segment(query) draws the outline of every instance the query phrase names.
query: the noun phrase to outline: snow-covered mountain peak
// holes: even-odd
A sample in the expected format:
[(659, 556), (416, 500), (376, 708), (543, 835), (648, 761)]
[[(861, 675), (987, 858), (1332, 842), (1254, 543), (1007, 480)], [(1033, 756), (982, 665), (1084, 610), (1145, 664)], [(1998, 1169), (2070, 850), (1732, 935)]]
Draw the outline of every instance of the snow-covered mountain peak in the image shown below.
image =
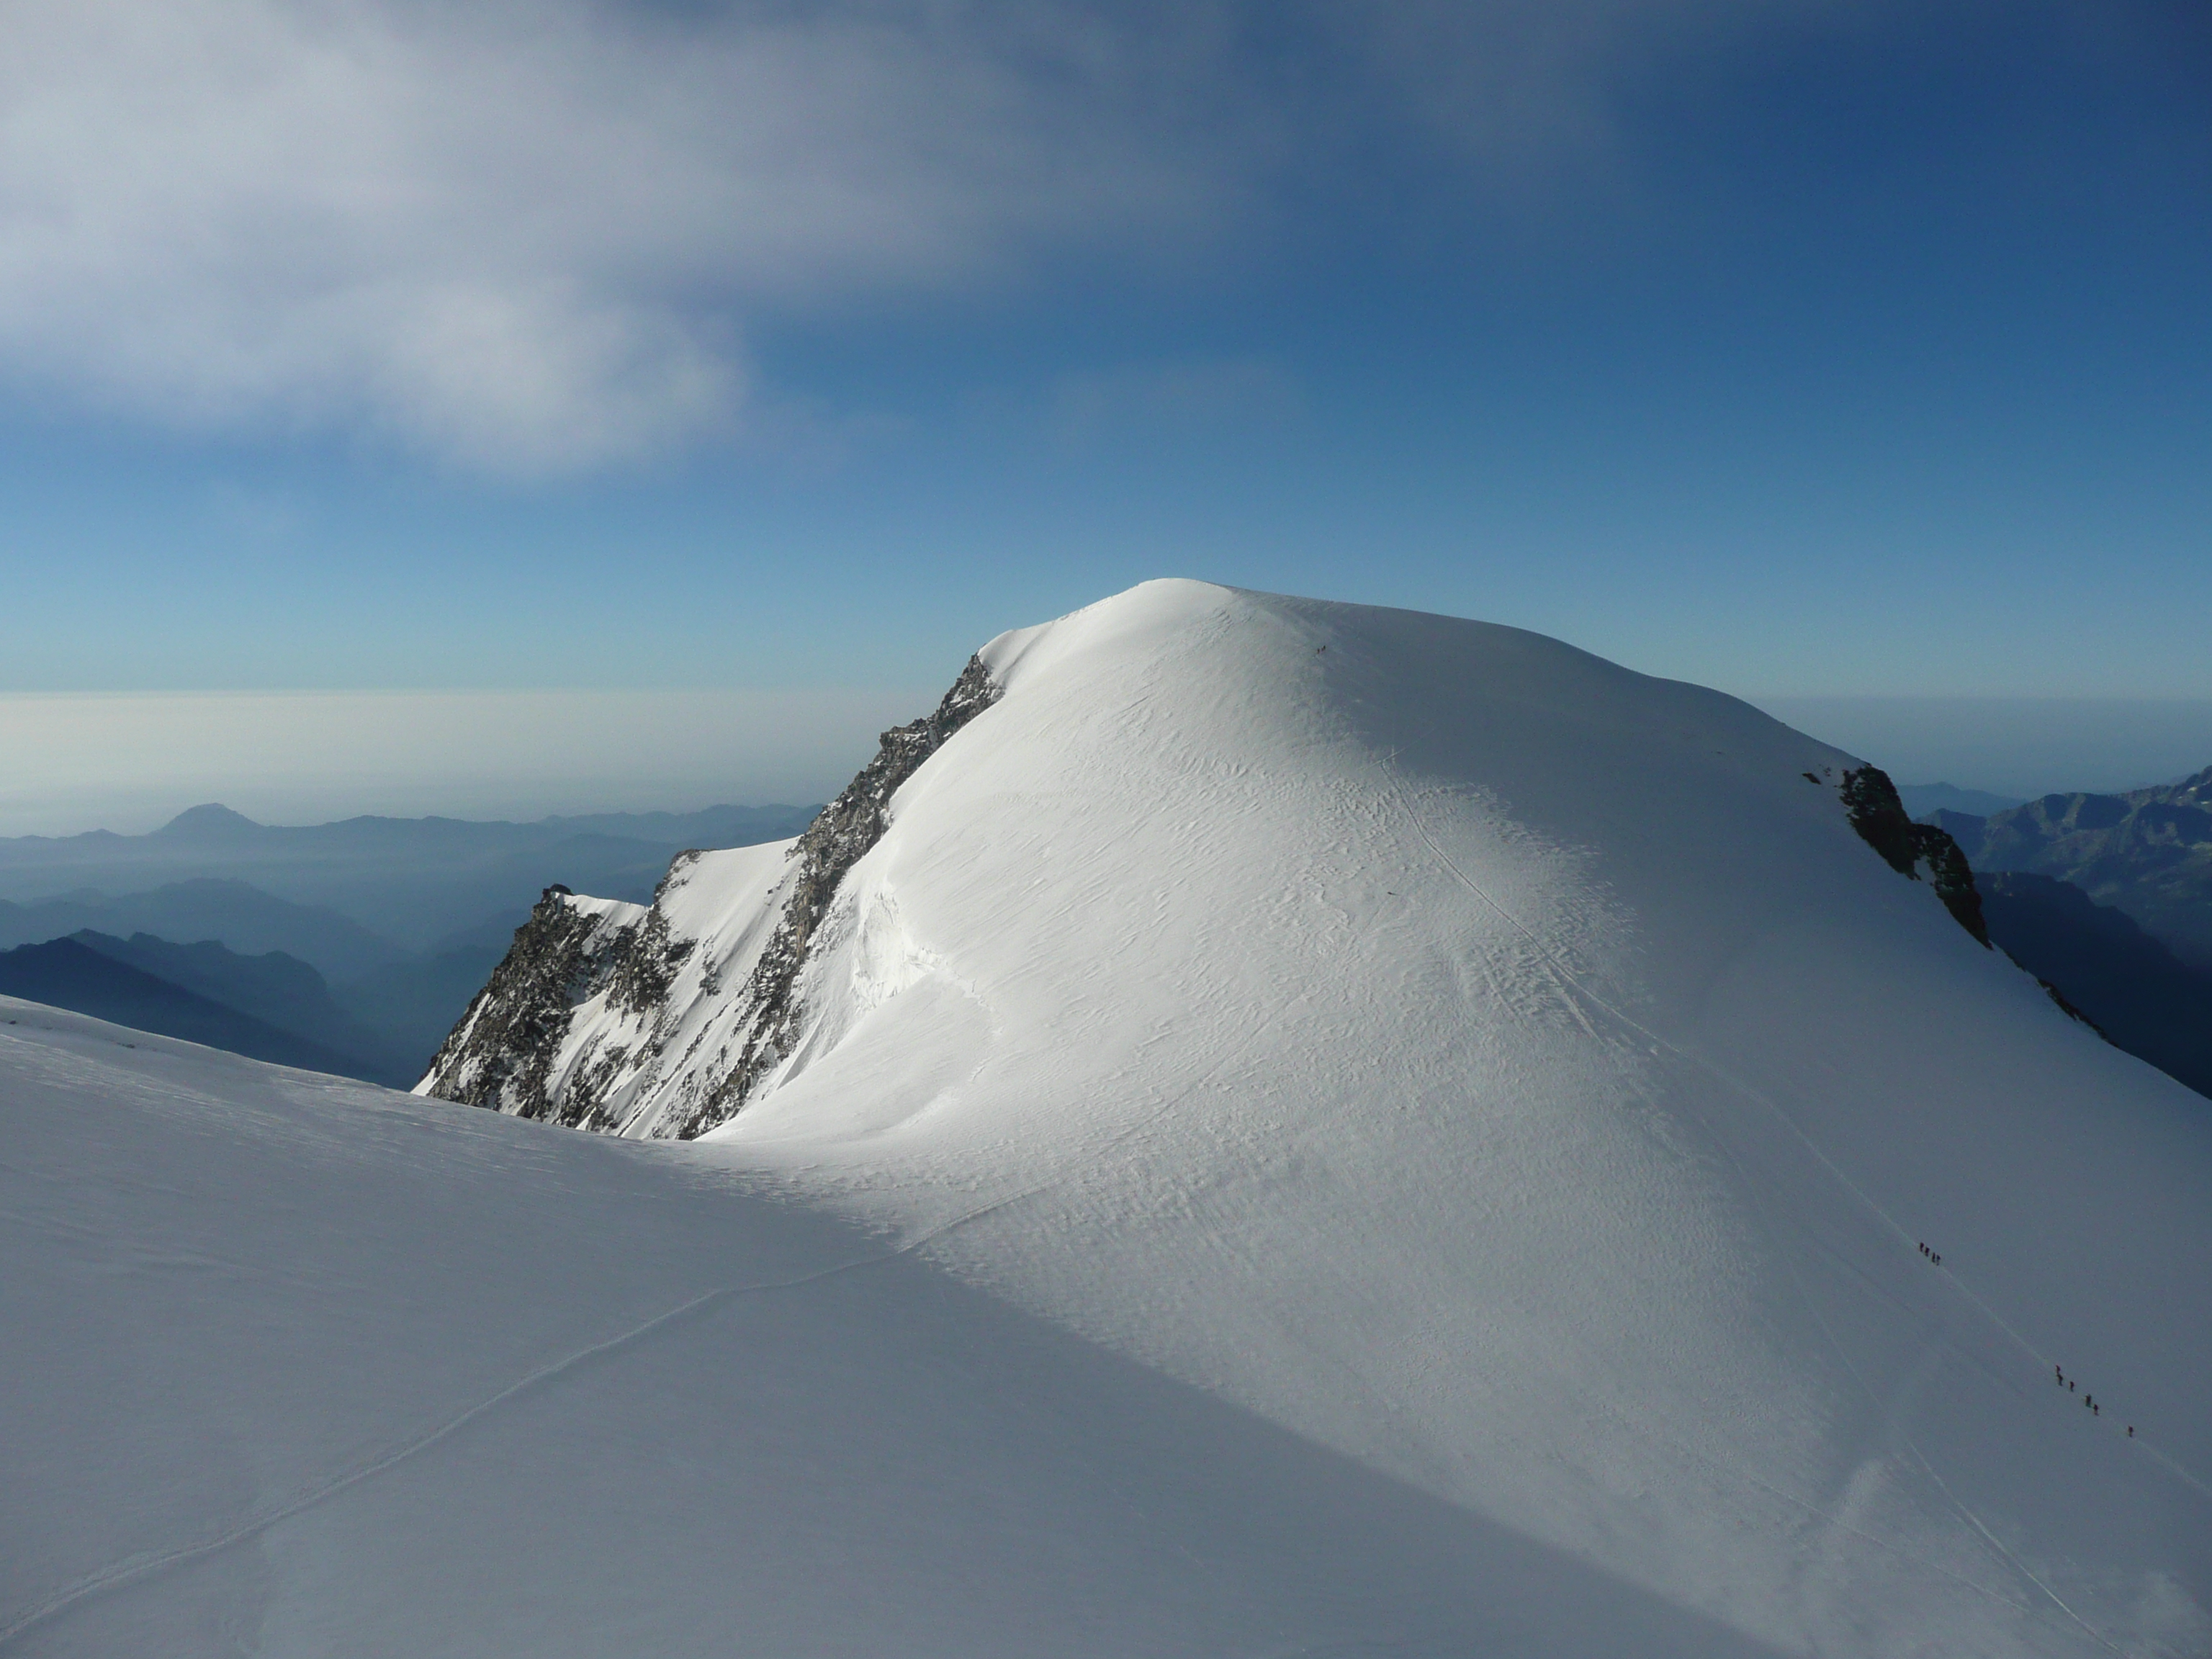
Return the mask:
[[(908, 869), (917, 856), (939, 862), (957, 892), (914, 895), (1018, 948), (1052, 951), (1068, 920), (1125, 927), (1121, 905), (1170, 883), (1177, 912), (1196, 918), (1255, 884), (1343, 877), (1342, 896), (1385, 926), (1474, 908), (1493, 927), (1507, 913), (1425, 836), (1476, 824), (1511, 854), (1492, 878), (1524, 894), (1549, 932), (1521, 947), (1618, 956), (1650, 929), (1650, 913), (1724, 894), (1734, 916), (1706, 913), (1662, 939), (1695, 957), (1753, 923), (1752, 896), (1789, 908), (1808, 902), (1803, 872), (1780, 866), (1774, 827), (1785, 821), (1853, 872), (1882, 907), (1934, 915), (1928, 895), (1878, 879), (1836, 795), (1850, 760), (1717, 693), (1638, 675), (1540, 635), (1466, 621), (1251, 594), (1192, 580), (1159, 580), (984, 646), (935, 715), (885, 734), (883, 750), (799, 842), (679, 860), (651, 915), (628, 915), (555, 894), (509, 969), (527, 969), (528, 1011), (497, 981), (424, 1083), (424, 1092), (636, 1136), (696, 1135), (773, 1096), (838, 1045), (852, 1007), (882, 1003), (925, 961), (946, 973), (954, 958), (912, 933)], [(1152, 978), (1158, 941), (1132, 935), (1121, 951), (1085, 959)], [(1294, 925), (1236, 939), (1233, 956), (1316, 944)], [(963, 861), (1018, 864), (1018, 886), (978, 893)], [(508, 1054), (517, 1019), (531, 1033), (558, 1024), (562, 1046)], [(1037, 852), (1080, 847), (1085, 874), (1036, 867)], [(518, 1069), (558, 1074), (545, 1096), (500, 1083)], [(991, 716), (957, 746), (950, 740), (986, 708)], [(1322, 823), (1337, 832), (1328, 848), (1307, 844)], [(667, 979), (667, 997), (636, 994)]]
[[(2204, 1651), (2212, 1435), (2198, 1385), (2212, 1352), (2203, 1322), (2212, 1134), (2197, 1097), (2104, 1045), (1946, 911), (1942, 848), (1872, 832), (1894, 802), (1856, 762), (1717, 692), (1642, 676), (1520, 629), (1172, 581), (1148, 585), (983, 647), (937, 713), (894, 732), (813, 840), (679, 860), (650, 911), (617, 914), (550, 894), (527, 939), (560, 939), (525, 994), (487, 991), (422, 1090), (642, 1138), (705, 1134), (714, 1152), (844, 1212), (1030, 1311), (1421, 1491), (1792, 1653)], [(2053, 1376), (2089, 1377), (2095, 1409)]]

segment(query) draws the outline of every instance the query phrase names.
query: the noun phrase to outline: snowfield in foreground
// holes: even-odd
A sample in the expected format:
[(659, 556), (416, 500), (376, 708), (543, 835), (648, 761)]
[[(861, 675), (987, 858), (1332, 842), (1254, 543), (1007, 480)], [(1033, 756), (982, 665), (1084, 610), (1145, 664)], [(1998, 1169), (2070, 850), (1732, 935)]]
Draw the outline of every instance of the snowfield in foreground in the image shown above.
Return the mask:
[(2200, 1097), (2100, 1042), (1852, 832), (1835, 789), (1848, 759), (1717, 693), (1641, 677), (1516, 630), (1163, 581), (986, 647), (972, 696), (888, 800), (887, 827), (836, 879), (782, 981), (763, 973), (811, 862), (757, 848), (682, 862), (652, 911), (556, 898), (534, 923), (585, 972), (556, 1007), (484, 998), (428, 1084), (623, 1133), (594, 1136), (261, 1066), (20, 1004), (0, 1007), (0, 1226), (7, 1229), (0, 1654), (2212, 1654), (2212, 1119)]

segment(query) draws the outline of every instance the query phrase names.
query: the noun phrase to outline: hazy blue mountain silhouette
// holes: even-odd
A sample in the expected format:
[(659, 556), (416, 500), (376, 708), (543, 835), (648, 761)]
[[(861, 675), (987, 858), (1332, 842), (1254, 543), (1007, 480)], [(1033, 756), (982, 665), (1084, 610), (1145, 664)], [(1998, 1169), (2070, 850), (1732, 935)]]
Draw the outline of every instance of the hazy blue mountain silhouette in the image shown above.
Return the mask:
[(274, 1063), (356, 1077), (366, 1075), (362, 1062), (118, 961), (74, 939), (62, 938), (0, 951), (0, 993), (85, 1014), (146, 1032), (183, 1039)]
[(1899, 784), (1896, 786), (1899, 798), (1910, 815), (1923, 821), (1937, 811), (1947, 811), (1984, 816), (2023, 804), (2020, 798), (1955, 786), (1946, 781), (1929, 784)]
[(409, 1087), (428, 1073), (435, 1053), (507, 952), (514, 928), (504, 929), (497, 943), (464, 945), (441, 950), (371, 974), (336, 989), (338, 995), (355, 1017), (384, 1034), (387, 1048)]
[(323, 976), (309, 964), (282, 952), (244, 956), (212, 939), (181, 945), (142, 933), (125, 939), (88, 930), (69, 936), (99, 953), (353, 1060), (351, 1073), (388, 1084), (411, 1084), (422, 1068), (388, 1033), (373, 1029), (337, 1004)]
[(264, 827), (222, 805), (210, 803), (188, 809), (150, 834), (165, 841), (204, 844), (244, 842), (259, 834)]
[[(556, 883), (612, 897), (647, 899), (678, 851), (750, 844), (797, 835), (814, 816), (814, 806), (718, 806), (691, 813), (648, 812), (552, 817), (530, 823), (368, 816), (305, 827), (268, 826), (212, 802), (189, 808), (149, 834), (0, 838), (0, 948), (92, 931), (132, 949), (98, 948), (214, 1000), (374, 1064), (379, 1079), (414, 1082), (499, 959), (543, 889)], [(321, 998), (282, 989), (280, 970), (237, 966), (276, 952), (317, 972)], [(155, 946), (195, 946), (213, 940), (232, 958), (153, 954)]]
[[(433, 951), (445, 936), (491, 919), (523, 915), (545, 886), (556, 883), (614, 897), (647, 897), (677, 851), (750, 844), (797, 835), (813, 817), (813, 806), (720, 806), (690, 813), (646, 812), (548, 817), (531, 823), (368, 816), (314, 826), (268, 827), (216, 804), (192, 807), (149, 835), (0, 838), (0, 896), (22, 904), (85, 890), (118, 895), (204, 878), (240, 882), (294, 904), (336, 912), (410, 954)], [(238, 949), (281, 948), (313, 962), (336, 981), (384, 965), (364, 958), (341, 965), (283, 944), (248, 947), (212, 931)], [(88, 918), (78, 923), (112, 933), (133, 931)], [(174, 940), (179, 933), (150, 924), (146, 930)]]
[(52, 939), (88, 929), (120, 939), (143, 933), (185, 945), (211, 939), (243, 955), (257, 956), (276, 951), (310, 964), (332, 981), (353, 977), (404, 961), (406, 952), (349, 917), (331, 909), (289, 902), (240, 880), (199, 878), (112, 897), (98, 891), (82, 891), (21, 903), (0, 900), (0, 947)]

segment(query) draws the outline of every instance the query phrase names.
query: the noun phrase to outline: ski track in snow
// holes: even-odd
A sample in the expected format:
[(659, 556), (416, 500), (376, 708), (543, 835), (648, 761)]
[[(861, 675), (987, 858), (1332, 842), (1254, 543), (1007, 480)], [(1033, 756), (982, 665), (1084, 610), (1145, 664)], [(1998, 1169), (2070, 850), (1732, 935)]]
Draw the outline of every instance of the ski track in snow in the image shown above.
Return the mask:
[[(1399, 805), (1428, 849), (1446, 871), (1541, 953), (1564, 981), (1615, 1022), (1668, 1054), (1698, 1068), (1776, 1116), (1832, 1181), (1887, 1229), (1900, 1248), (1916, 1248), (1914, 1236), (1836, 1165), (1779, 1103), (1703, 1056), (1689, 1052), (1634, 1019), (1589, 987), (1548, 944), (1463, 872), (1432, 838), (1400, 775)], [(1923, 1471), (2004, 1565), (2034, 1586), (2064, 1616), (2108, 1651), (2118, 1654), (2125, 1650), (2085, 1620), (2051, 1586), (1996, 1536), (1972, 1507), (1958, 1498), (1912, 1437), (1903, 1441)], [(1785, 1256), (1801, 1304), (1820, 1327), (1834, 1355), (1872, 1406), (1881, 1400), (1834, 1333), (1801, 1278), (1795, 1260)], [(2038, 1377), (2054, 1364), (1948, 1269), (1942, 1282), (2035, 1362)], [(1820, 1506), (1758, 1480), (1760, 1486), (1807, 1509), (1834, 1526), (1845, 1525)], [(2028, 1610), (1971, 1580), (1946, 1573), (1967, 1587), (2022, 1612)], [(2205, 1485), (2161, 1454), (2158, 1460), (2202, 1493)], [(1745, 1189), (1765, 1203), (1763, 1186), (1738, 1162)], [(1736, 1159), (1730, 1139), (1723, 1133), (1715, 1138)], [(1845, 1527), (1859, 1537), (1888, 1548), (1860, 1529)], [(2130, 1437), (2152, 1450), (2152, 1442), (2139, 1433)], [(1401, 750), (1393, 750), (1383, 758), (1393, 766)], [(1966, 1363), (1945, 1344), (1955, 1362)]]
[(712, 1289), (616, 1335), (545, 1364), (398, 1447), (215, 1538), (143, 1559), (115, 1564), (58, 1593), (0, 1631), (0, 1647), (90, 1599), (201, 1560), (248, 1540), (418, 1456), (486, 1415), (590, 1363), (635, 1346), (663, 1331), (739, 1297), (793, 1290), (888, 1262), (913, 1252), (975, 1216), (957, 1218), (934, 1233), (873, 1255), (857, 1258), (786, 1279)]
[[(87, 1601), (217, 1554), (316, 1507), (426, 1452), (479, 1419), (589, 1363), (635, 1346), (665, 1329), (739, 1297), (793, 1290), (922, 1252), (969, 1224), (1015, 1206), (1057, 1186), (1073, 1170), (1073, 1163), (1035, 1186), (981, 1205), (888, 1250), (780, 1280), (713, 1289), (647, 1320), (630, 1329), (549, 1363), (376, 1459), (210, 1540), (144, 1559), (117, 1563), (52, 1595), (0, 1631), (0, 1648)], [(1149, 1115), (1121, 1130), (1096, 1150), (1101, 1154), (1136, 1136), (1182, 1104), (1247, 1052), (1267, 1028), (1257, 1026), (1187, 1090), (1159, 1103)]]
[[(1457, 867), (1430, 836), (1409, 799), (1401, 801), (1425, 843), (1443, 867), (1539, 951), (1563, 980), (1601, 1012), (1658, 1048), (1697, 1067), (1775, 1116), (1817, 1163), (1825, 1174), (1880, 1223), (1900, 1248), (1915, 1247), (1915, 1235), (1841, 1170), (1778, 1102), (1706, 1057), (1686, 1050), (1635, 1020), (1586, 985), (1570, 965), (1559, 960), (1541, 937), (1526, 927)], [(2035, 1363), (2039, 1376), (2056, 1364), (1972, 1290), (1956, 1269), (1939, 1268), (1942, 1283)], [(2178, 1477), (2201, 1493), (2212, 1497), (2212, 1486), (2160, 1454)], [(2154, 1441), (2139, 1432), (2133, 1438), (2147, 1449), (2154, 1449)], [(1747, 1190), (1759, 1190), (1747, 1176)]]

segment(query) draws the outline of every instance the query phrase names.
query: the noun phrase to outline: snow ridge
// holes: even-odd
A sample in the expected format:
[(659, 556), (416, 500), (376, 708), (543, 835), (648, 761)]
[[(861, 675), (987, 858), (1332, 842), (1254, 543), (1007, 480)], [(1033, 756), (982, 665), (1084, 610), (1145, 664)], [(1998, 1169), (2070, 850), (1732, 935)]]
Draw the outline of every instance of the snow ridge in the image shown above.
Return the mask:
[(744, 996), (754, 1012), (750, 1028), (736, 1065), (707, 1097), (675, 1121), (669, 1132), (679, 1139), (691, 1139), (734, 1115), (767, 1076), (789, 1054), (797, 1010), (794, 994), (808, 950), (848, 872), (883, 837), (893, 794), (951, 736), (1002, 695), (979, 657), (972, 657), (933, 714), (883, 733), (878, 753), (792, 846), (790, 855), (798, 864), (780, 925), (754, 967)]

